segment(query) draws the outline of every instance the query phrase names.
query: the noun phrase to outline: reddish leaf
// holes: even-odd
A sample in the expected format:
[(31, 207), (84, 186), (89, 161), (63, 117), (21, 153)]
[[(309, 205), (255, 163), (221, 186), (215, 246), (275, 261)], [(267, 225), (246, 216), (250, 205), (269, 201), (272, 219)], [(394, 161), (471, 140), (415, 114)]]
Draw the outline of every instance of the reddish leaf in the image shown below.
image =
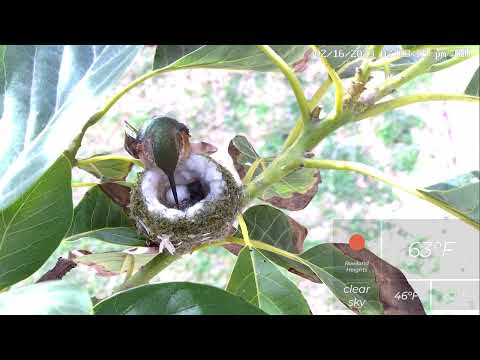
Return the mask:
[(308, 49), (305, 53), (303, 58), (293, 64), (293, 68), (294, 72), (299, 73), (304, 71), (307, 67), (313, 51), (312, 49)]
[(125, 209), (130, 203), (130, 189), (129, 187), (114, 183), (103, 183), (98, 185), (103, 192), (107, 195), (116, 203)]
[[(299, 168), (286, 176), (277, 183), (271, 185), (259, 198), (277, 207), (293, 211), (302, 210), (308, 205), (318, 190), (318, 185), (321, 181), (319, 170), (313, 169)], [(245, 136), (235, 136), (230, 142), (228, 149), (229, 154), (233, 160), (234, 166), (241, 179), (243, 179), (251, 165), (254, 161), (260, 157)], [(258, 176), (262, 171), (262, 164), (255, 169), (254, 177)], [(266, 166), (271, 162), (271, 157), (263, 159)]]
[(305, 193), (293, 192), (288, 198), (284, 198), (279, 196), (268, 197), (262, 197), (262, 201), (263, 200), (277, 207), (285, 209), (292, 211), (296, 211), (304, 209), (310, 202), (317, 192), (319, 183), (321, 183), (321, 177), (319, 172), (315, 171), (314, 175), (315, 179), (313, 183), (309, 189)]

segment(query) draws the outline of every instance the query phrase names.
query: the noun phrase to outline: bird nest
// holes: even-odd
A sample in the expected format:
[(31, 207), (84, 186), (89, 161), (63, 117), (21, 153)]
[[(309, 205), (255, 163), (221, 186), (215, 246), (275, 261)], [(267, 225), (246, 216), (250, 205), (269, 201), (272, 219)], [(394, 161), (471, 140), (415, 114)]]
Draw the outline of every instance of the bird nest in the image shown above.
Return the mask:
[(137, 185), (132, 189), (130, 211), (138, 230), (150, 241), (159, 244), (160, 252), (165, 248), (171, 253), (184, 253), (189, 252), (195, 247), (202, 244), (222, 239), (230, 234), (232, 227), (231, 225), (240, 209), (242, 192), (232, 175), (227, 169), (206, 155), (192, 154), (188, 159), (179, 163), (175, 172), (175, 180), (179, 203), (177, 210), (168, 178), (163, 171), (155, 167), (147, 170), (140, 174)]

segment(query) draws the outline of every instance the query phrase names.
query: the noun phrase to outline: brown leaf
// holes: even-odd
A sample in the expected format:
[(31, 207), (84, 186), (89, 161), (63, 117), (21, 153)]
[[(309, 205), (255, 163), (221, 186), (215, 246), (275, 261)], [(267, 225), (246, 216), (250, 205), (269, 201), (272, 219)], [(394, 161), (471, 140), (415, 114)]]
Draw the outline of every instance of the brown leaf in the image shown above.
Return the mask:
[(98, 185), (103, 192), (107, 195), (116, 203), (125, 209), (130, 203), (130, 189), (129, 187), (114, 183), (103, 183)]
[(312, 49), (308, 49), (305, 53), (302, 59), (301, 59), (293, 64), (293, 68), (294, 72), (298, 73), (303, 72), (307, 68), (311, 55), (313, 51)]
[(229, 144), (228, 148), (228, 152), (232, 159), (235, 169), (239, 176), (241, 180), (245, 177), (247, 170), (239, 161), (239, 158), (241, 154), (240, 150), (235, 146), (232, 139)]
[(348, 244), (340, 243), (336, 243), (335, 246), (347, 256), (359, 261), (368, 261), (370, 268), (373, 270), (380, 293), (379, 297), (384, 307), (384, 314), (389, 315), (426, 315), (423, 306), (418, 297), (411, 299), (403, 300), (395, 298), (395, 294), (405, 292), (415, 292), (401, 271), (375, 255), (367, 249), (363, 249), (359, 251), (352, 250)]
[[(321, 183), (321, 177), (318, 170), (307, 169), (312, 172), (307, 175), (303, 173), (307, 182), (300, 185), (306, 187), (305, 192), (291, 192), (288, 197), (263, 195), (260, 199), (277, 207), (293, 211), (302, 210), (308, 205), (318, 190), (318, 184)], [(249, 164), (253, 163), (256, 159), (260, 157), (255, 150), (246, 137), (236, 135), (230, 142), (228, 148), (228, 152), (232, 159), (235, 168), (241, 179), (244, 178), (249, 168)], [(291, 181), (291, 176), (299, 175), (298, 171), (306, 171), (306, 169), (299, 168), (282, 179), (288, 183)], [(262, 167), (258, 166), (255, 172), (254, 176), (258, 176), (262, 172)], [(272, 158), (264, 158), (266, 163), (270, 162)], [(267, 189), (267, 193), (271, 191), (275, 186), (270, 187), (272, 188)]]
[(243, 248), (243, 246), (238, 244), (226, 244), (228, 245), (223, 245), (224, 248), (233, 254), (238, 256), (238, 255)]
[(137, 146), (138, 146), (138, 141), (133, 137), (125, 133), (124, 143), (124, 147), (127, 152), (132, 156), (138, 159), (139, 157)]
[(74, 261), (60, 257), (57, 261), (56, 265), (50, 270), (41, 277), (37, 282), (37, 283), (51, 280), (59, 280), (63, 278), (67, 273), (77, 266), (77, 265)]
[(323, 283), (317, 276), (313, 276), (308, 274), (303, 273), (292, 267), (288, 268), (287, 270), (290, 272), (305, 279), (306, 279), (315, 283)]
[(72, 260), (80, 256), (92, 254), (92, 252), (85, 250), (74, 250), (70, 252), (69, 251), (68, 258), (70, 260)]
[(295, 250), (295, 251), (292, 252), (299, 254), (303, 252), (304, 248), (304, 241), (308, 233), (308, 230), (304, 226), (300, 224), (292, 218), (288, 216), (288, 221), (291, 227), (293, 234), (293, 246)]
[(317, 170), (314, 175), (315, 179), (314, 183), (308, 191), (302, 194), (297, 192), (292, 193), (290, 197), (285, 198), (278, 196), (267, 198), (262, 197), (262, 200), (271, 204), (277, 207), (285, 209), (292, 211), (296, 211), (304, 209), (310, 202), (317, 192), (319, 183), (321, 183), (321, 178), (320, 174)]

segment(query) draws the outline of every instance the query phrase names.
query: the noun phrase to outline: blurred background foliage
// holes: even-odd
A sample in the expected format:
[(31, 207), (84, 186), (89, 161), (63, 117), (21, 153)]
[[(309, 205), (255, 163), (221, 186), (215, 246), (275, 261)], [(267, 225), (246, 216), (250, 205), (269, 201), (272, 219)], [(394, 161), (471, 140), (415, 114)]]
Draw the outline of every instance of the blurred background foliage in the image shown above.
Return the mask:
[[(109, 111), (105, 118), (87, 132), (78, 157), (86, 157), (103, 152), (127, 155), (123, 148), (123, 121), (127, 120), (136, 128), (153, 115), (167, 115), (175, 117), (189, 126), (193, 141), (204, 140), (216, 145), (219, 150), (214, 157), (234, 172), (233, 166), (227, 152), (228, 142), (237, 134), (243, 134), (251, 141), (262, 156), (272, 156), (278, 152), (300, 113), (295, 98), (281, 73), (259, 73), (201, 69), (169, 73), (150, 80), (130, 92)], [(434, 107), (441, 109), (444, 119), (448, 114), (449, 106), (445, 103), (415, 105), (385, 114), (377, 118), (348, 125), (320, 144), (315, 150), (317, 158), (357, 161), (370, 165), (398, 177), (415, 174), (423, 154), (423, 165), (435, 167), (435, 150), (426, 139), (444, 141), (445, 121), (438, 126), (439, 114), (431, 111)], [(311, 204), (305, 210), (287, 213), (310, 229), (305, 244), (306, 249), (320, 243), (329, 241), (331, 221), (335, 219), (366, 219), (402, 217), (400, 210), (409, 207), (390, 187), (357, 174), (348, 172), (322, 171), (319, 189)], [(225, 288), (236, 258), (222, 248), (211, 248), (182, 258), (156, 277), (154, 281), (190, 281), (208, 284)], [(70, 272), (64, 279), (88, 288), (91, 295), (100, 298), (108, 296), (114, 287), (122, 281), (122, 276), (100, 277), (90, 268), (79, 266)], [(323, 286), (289, 275), (302, 290), (314, 313), (338, 312), (338, 302)], [(120, 250), (124, 247), (109, 244), (93, 239), (86, 238), (70, 243), (63, 242), (47, 263), (34, 275), (17, 286), (34, 281), (54, 265), (59, 256), (68, 256), (69, 250), (82, 249), (97, 252)], [(312, 58), (307, 69), (298, 76), (309, 98), (326, 77), (321, 63)], [(147, 45), (117, 88), (121, 87), (152, 68), (154, 48)], [(432, 90), (435, 74), (427, 74), (400, 88), (397, 95)], [(321, 101), (323, 111), (328, 112), (335, 105), (332, 88)], [(74, 169), (73, 181), (86, 181), (95, 180), (89, 174)], [(78, 202), (87, 189), (74, 189), (74, 203)], [(424, 179), (429, 183), (434, 183), (436, 179)], [(437, 218), (439, 213), (428, 214)]]

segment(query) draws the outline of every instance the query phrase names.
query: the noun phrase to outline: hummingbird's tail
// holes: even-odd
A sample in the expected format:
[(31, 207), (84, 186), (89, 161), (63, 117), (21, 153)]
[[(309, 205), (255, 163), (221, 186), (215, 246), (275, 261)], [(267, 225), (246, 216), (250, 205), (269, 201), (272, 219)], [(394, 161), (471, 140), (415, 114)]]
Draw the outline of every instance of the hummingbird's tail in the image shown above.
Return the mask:
[(176, 188), (176, 186), (173, 174), (171, 175), (167, 175), (174, 198), (176, 203), (177, 209), (179, 209), (179, 203)]

